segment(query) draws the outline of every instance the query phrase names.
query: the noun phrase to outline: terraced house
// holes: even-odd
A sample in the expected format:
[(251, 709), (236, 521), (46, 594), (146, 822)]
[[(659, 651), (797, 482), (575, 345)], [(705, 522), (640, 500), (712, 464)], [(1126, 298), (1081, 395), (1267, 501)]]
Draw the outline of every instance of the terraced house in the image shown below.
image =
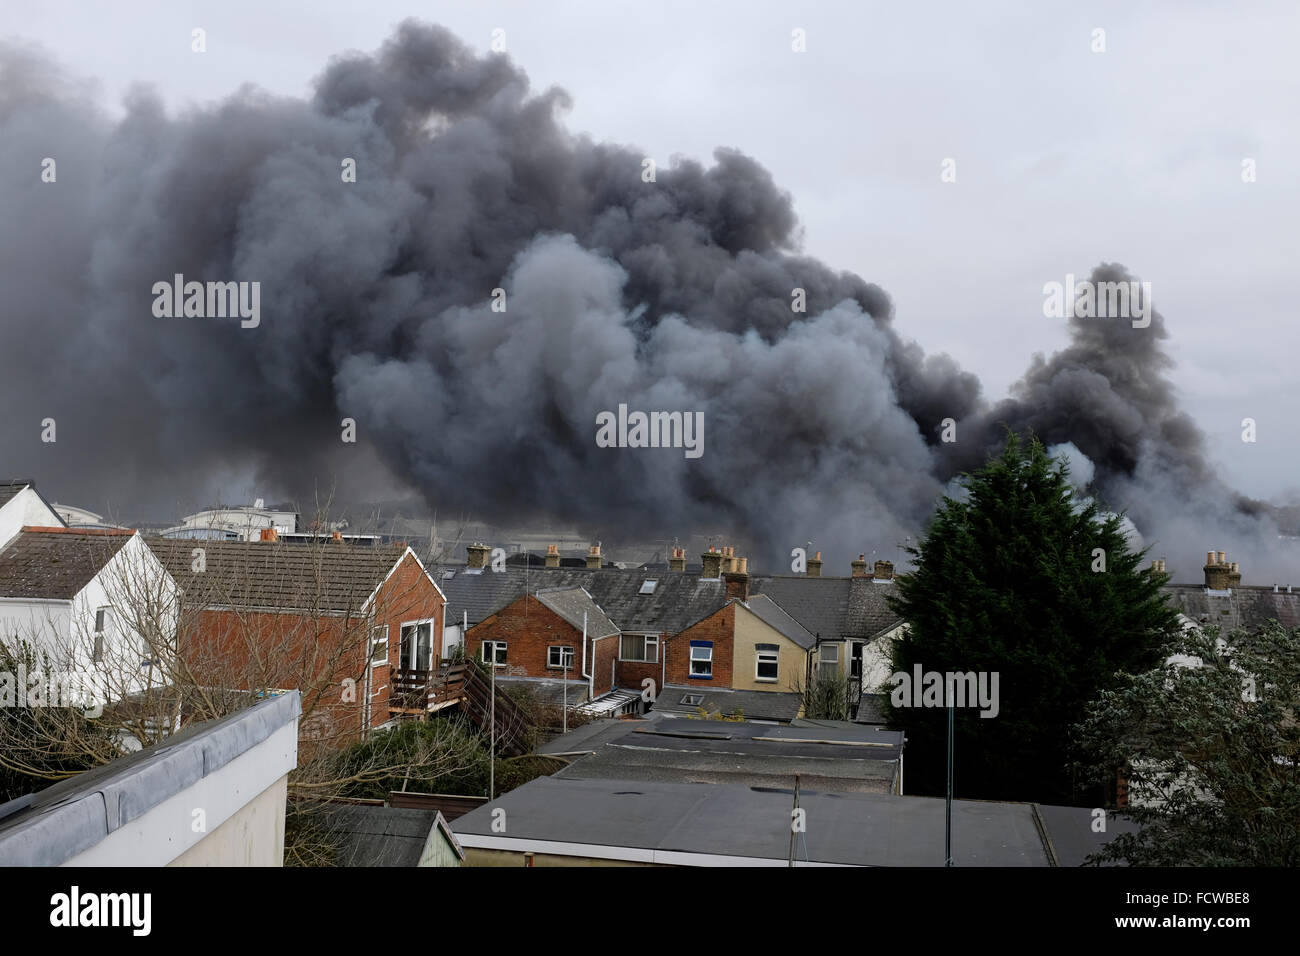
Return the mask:
[(887, 658), (884, 641), (902, 625), (884, 602), (892, 584), (892, 565), (878, 561), (875, 575), (867, 576), (865, 559), (854, 562), (851, 577), (822, 577), (817, 559), (807, 575), (750, 576), (747, 560), (726, 547), (703, 552), (699, 571), (685, 571), (685, 553), (676, 548), (666, 571), (604, 567), (597, 544), (591, 547), (586, 568), (562, 568), (553, 548), (544, 568), (490, 569), (486, 544), (469, 547), (467, 565), (439, 567), (435, 576), (448, 597), (448, 622), (465, 626), (465, 653), (495, 668), (498, 680), (530, 683), (541, 692), (608, 713), (656, 710), (682, 714), (741, 714), (751, 719), (787, 722), (804, 713), (805, 691), (817, 676), (843, 685), (846, 713), (877, 721), (873, 697), (863, 706), (864, 681), (882, 681)]

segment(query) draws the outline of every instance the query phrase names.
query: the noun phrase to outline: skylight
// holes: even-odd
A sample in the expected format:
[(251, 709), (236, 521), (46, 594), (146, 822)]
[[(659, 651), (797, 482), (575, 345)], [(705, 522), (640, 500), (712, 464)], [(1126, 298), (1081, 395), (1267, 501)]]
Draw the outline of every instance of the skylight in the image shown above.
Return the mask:
[(643, 583), (640, 589), (639, 594), (645, 595), (654, 593), (657, 583), (657, 579), (646, 579)]
[(704, 694), (685, 694), (681, 700), (681, 705), (698, 706), (702, 704), (704, 700)]

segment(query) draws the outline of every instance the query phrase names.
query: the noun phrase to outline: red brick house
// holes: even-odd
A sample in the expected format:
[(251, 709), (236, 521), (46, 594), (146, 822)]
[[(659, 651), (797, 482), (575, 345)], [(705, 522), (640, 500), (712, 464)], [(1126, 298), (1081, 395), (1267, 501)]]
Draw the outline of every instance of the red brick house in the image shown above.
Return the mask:
[(261, 542), (151, 538), (148, 543), (182, 588), (181, 665), (188, 671), (186, 683), (244, 690), (297, 689), (302, 695), (304, 741), (346, 743), (410, 710), (424, 710), (428, 699), (422, 692), (438, 663), (437, 650), (441, 645), (446, 597), (409, 546), (365, 547), (340, 542), (302, 545), (279, 543), (271, 531)]
[(468, 632), (466, 654), (495, 667), (499, 677), (540, 678), (587, 681), (588, 685), (608, 689), (614, 674), (612, 667), (617, 658), (619, 630), (584, 588), (541, 588), (521, 596), (497, 612), (488, 616)]

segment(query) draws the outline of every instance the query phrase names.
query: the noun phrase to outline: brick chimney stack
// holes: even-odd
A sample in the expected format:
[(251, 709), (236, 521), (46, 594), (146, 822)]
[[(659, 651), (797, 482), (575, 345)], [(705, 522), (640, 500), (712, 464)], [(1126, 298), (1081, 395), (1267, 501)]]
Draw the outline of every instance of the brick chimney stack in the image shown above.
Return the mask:
[(480, 542), (476, 542), (467, 547), (467, 566), (471, 569), (481, 569), (487, 567), (490, 548)]
[(597, 543), (590, 546), (586, 561), (586, 565), (587, 569), (601, 569), (602, 563), (600, 544)]
[(686, 563), (684, 548), (674, 547), (672, 551), (672, 556), (669, 562), (669, 569), (673, 572), (684, 572)]
[(545, 568), (559, 568), (561, 561), (557, 545), (553, 544), (547, 546), (547, 551), (545, 557)]
[(892, 562), (883, 560), (877, 560), (874, 564), (873, 572), (875, 580), (882, 581), (889, 581), (894, 579), (894, 566)]
[(865, 559), (865, 554), (860, 554), (858, 559), (851, 561), (852, 572), (851, 576), (855, 578), (867, 577), (867, 563)]
[(701, 577), (703, 579), (716, 579), (721, 577), (722, 571), (721, 572), (723, 554), (714, 547), (710, 547), (710, 549), (702, 554), (702, 561), (703, 567)]
[(821, 556), (821, 552), (817, 551), (814, 558), (808, 559), (806, 574), (810, 577), (820, 577), (823, 563)]
[(749, 576), (747, 570), (747, 558), (736, 559), (732, 555), (735, 569), (724, 572), (723, 576), (725, 583), (725, 594), (727, 599), (735, 599), (743, 602), (748, 600), (749, 594), (748, 588), (749, 584)]
[(1240, 586), (1241, 576), (1237, 562), (1228, 563), (1226, 559), (1226, 553), (1222, 551), (1209, 551), (1207, 555), (1207, 562), (1203, 569), (1205, 578), (1205, 588), (1213, 590), (1226, 590)]

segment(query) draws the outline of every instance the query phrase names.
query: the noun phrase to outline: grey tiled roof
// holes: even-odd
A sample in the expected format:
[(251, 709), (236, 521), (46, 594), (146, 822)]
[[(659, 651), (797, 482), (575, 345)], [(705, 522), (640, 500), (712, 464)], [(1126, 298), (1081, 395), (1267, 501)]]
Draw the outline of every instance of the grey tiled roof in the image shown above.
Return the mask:
[(1164, 588), (1165, 597), (1176, 609), (1196, 623), (1219, 626), (1225, 630), (1240, 629), (1255, 631), (1272, 619), (1291, 629), (1300, 626), (1300, 593), (1287, 594), (1284, 586), (1276, 594), (1271, 587), (1257, 587), (1249, 586), (1230, 589), (1228, 593), (1208, 592), (1204, 586), (1190, 585), (1171, 585)]
[[(372, 592), (381, 584), (408, 549), (396, 546), (360, 547), (346, 544), (302, 545), (266, 542), (175, 539), (151, 537), (145, 540), (179, 584), (189, 602), (219, 606), (287, 608), (326, 611), (360, 611)], [(192, 570), (194, 549), (203, 549), (206, 569), (199, 573)]]
[(331, 841), (339, 847), (337, 865), (347, 867), (417, 867), (428, 837), (437, 820), (438, 811), (421, 809), (380, 806), (354, 805), (332, 808), (321, 815), (321, 823)]
[(765, 594), (751, 595), (745, 605), (766, 623), (791, 640), (806, 649), (815, 645), (815, 638), (813, 634), (781, 608), (778, 604)]
[(825, 642), (839, 640), (846, 626), (850, 587), (848, 578), (792, 576), (759, 576), (751, 578), (749, 593), (767, 595), (808, 630)]
[(93, 579), (133, 536), (134, 532), (71, 531), (63, 529), (23, 530), (0, 552), (0, 597), (70, 600)]
[(14, 479), (6, 482), (0, 482), (0, 508), (14, 497), (26, 487), (32, 483), (27, 480)]
[(574, 588), (562, 589), (546, 589), (536, 593), (537, 600), (564, 619), (572, 626), (580, 630), (585, 626), (588, 637), (598, 639), (619, 633), (619, 629), (604, 613), (583, 588)]
[(869, 640), (901, 623), (899, 615), (889, 608), (886, 598), (894, 592), (894, 583), (874, 581), (870, 578), (810, 577), (803, 575), (782, 575), (778, 576), (758, 576), (750, 580), (750, 594), (766, 594), (788, 614), (823, 641), (856, 640)]
[[(447, 596), (447, 621), (457, 623), (467, 610), (471, 626), (525, 594), (557, 588), (583, 588), (617, 628), (628, 633), (641, 631), (676, 634), (726, 605), (725, 586), (721, 580), (701, 580), (698, 576), (684, 573), (657, 573), (609, 568), (594, 570), (570, 568), (536, 569), (508, 568), (501, 572), (468, 570), (462, 566), (443, 566), (430, 571)], [(641, 594), (642, 583), (650, 578), (658, 581), (652, 594)]]

